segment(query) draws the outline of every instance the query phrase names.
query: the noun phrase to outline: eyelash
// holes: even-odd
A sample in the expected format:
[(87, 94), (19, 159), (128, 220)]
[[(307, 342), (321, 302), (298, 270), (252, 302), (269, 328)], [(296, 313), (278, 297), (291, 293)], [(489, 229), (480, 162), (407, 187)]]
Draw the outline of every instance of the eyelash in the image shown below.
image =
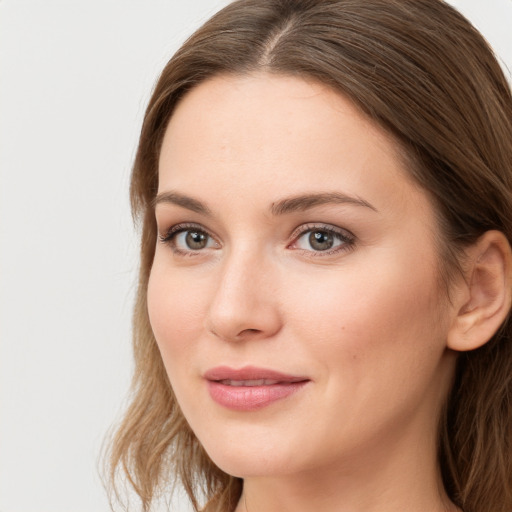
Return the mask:
[(159, 235), (160, 242), (169, 245), (174, 253), (181, 256), (192, 256), (201, 251), (195, 251), (192, 249), (184, 250), (177, 247), (175, 241), (178, 234), (189, 231), (193, 231), (206, 234), (210, 239), (215, 240), (215, 238), (203, 227), (201, 225), (188, 223), (182, 223), (171, 227), (165, 235)]
[[(295, 244), (305, 235), (316, 231), (330, 234), (336, 239), (342, 243), (331, 249), (318, 251), (296, 248), (295, 249), (311, 257), (317, 257), (328, 256), (339, 252), (351, 250), (355, 243), (355, 236), (346, 230), (323, 224), (305, 224), (293, 231), (292, 236), (293, 242), (286, 247), (289, 247)], [(193, 256), (198, 254), (201, 250), (194, 251), (193, 249), (184, 250), (177, 247), (175, 241), (176, 237), (181, 233), (189, 231), (194, 231), (204, 234), (215, 241), (215, 237), (210, 232), (200, 225), (187, 223), (182, 223), (171, 227), (165, 235), (159, 235), (158, 237), (161, 243), (169, 245), (175, 254), (181, 256)]]
[(314, 224), (306, 224), (302, 225), (292, 233), (292, 237), (293, 241), (291, 245), (296, 244), (305, 235), (309, 233), (317, 232), (328, 233), (342, 243), (340, 245), (328, 250), (318, 251), (295, 248), (311, 257), (323, 257), (350, 250), (353, 248), (356, 240), (355, 236), (347, 230), (324, 224)]

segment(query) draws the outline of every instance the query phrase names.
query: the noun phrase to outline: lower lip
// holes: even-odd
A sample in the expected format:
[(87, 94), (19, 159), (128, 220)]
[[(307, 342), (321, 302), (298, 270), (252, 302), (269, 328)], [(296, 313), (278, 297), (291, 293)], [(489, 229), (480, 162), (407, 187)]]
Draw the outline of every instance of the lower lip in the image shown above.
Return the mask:
[(210, 395), (215, 402), (222, 406), (235, 411), (254, 411), (265, 407), (277, 401), (287, 398), (305, 386), (308, 381), (304, 381), (288, 383), (281, 383), (272, 385), (252, 386), (230, 386), (214, 381), (208, 381), (208, 386)]

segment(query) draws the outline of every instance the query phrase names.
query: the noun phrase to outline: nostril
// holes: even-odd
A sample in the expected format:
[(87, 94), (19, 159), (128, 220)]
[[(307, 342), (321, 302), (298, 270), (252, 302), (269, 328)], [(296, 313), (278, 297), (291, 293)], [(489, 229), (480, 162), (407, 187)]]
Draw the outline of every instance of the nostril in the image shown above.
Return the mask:
[(245, 338), (250, 338), (253, 336), (262, 332), (261, 330), (253, 328), (248, 328), (250, 329), (245, 329), (241, 331), (236, 335), (235, 339), (240, 340), (244, 339)]

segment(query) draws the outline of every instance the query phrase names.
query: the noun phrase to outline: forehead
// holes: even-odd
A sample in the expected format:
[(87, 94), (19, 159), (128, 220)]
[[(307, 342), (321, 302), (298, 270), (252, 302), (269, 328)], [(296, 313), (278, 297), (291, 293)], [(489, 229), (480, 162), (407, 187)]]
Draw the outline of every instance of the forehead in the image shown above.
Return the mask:
[(357, 196), (366, 195), (369, 202), (376, 201), (383, 206), (398, 208), (405, 196), (416, 195), (425, 196), (407, 175), (399, 147), (393, 138), (361, 112), (350, 100), (322, 84), (293, 77), (261, 73), (247, 76), (218, 76), (204, 82), (187, 94), (178, 105), (166, 130), (159, 161), (159, 192), (176, 188), (202, 195), (214, 190), (216, 197), (231, 198), (248, 195), (254, 203), (261, 196), (262, 201), (269, 201), (272, 191), (290, 195), (334, 190)]
[[(202, 83), (186, 95), (178, 104), (171, 118), (165, 135), (162, 156), (165, 156), (166, 149), (176, 151), (182, 143), (187, 142), (192, 131), (196, 136), (194, 143), (200, 148), (211, 141), (215, 141), (215, 154), (219, 153), (252, 148), (258, 151), (261, 160), (269, 156), (270, 149), (273, 156), (277, 156), (276, 134), (281, 139), (283, 152), (289, 148), (285, 143), (308, 141), (307, 148), (332, 136), (341, 145), (348, 132), (354, 132), (350, 142), (352, 146), (357, 139), (364, 144), (366, 139), (371, 138), (371, 145), (395, 158), (398, 147), (390, 136), (363, 114), (350, 100), (319, 82), (283, 75), (260, 73), (246, 76), (228, 75), (216, 76)], [(301, 148), (297, 146), (295, 150), (299, 154)]]

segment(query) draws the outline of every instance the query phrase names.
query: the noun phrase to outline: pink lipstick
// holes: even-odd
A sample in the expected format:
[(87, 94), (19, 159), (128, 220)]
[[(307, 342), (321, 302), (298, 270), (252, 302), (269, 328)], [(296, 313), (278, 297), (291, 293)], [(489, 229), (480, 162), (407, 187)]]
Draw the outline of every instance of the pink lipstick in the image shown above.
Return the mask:
[(266, 369), (249, 366), (239, 369), (235, 369), (227, 367), (217, 367), (209, 370), (203, 375), (207, 382), (210, 395), (215, 402), (229, 409), (240, 411), (251, 411), (263, 408), (274, 402), (288, 397), (303, 387), (311, 380), (304, 377), (289, 375)]

